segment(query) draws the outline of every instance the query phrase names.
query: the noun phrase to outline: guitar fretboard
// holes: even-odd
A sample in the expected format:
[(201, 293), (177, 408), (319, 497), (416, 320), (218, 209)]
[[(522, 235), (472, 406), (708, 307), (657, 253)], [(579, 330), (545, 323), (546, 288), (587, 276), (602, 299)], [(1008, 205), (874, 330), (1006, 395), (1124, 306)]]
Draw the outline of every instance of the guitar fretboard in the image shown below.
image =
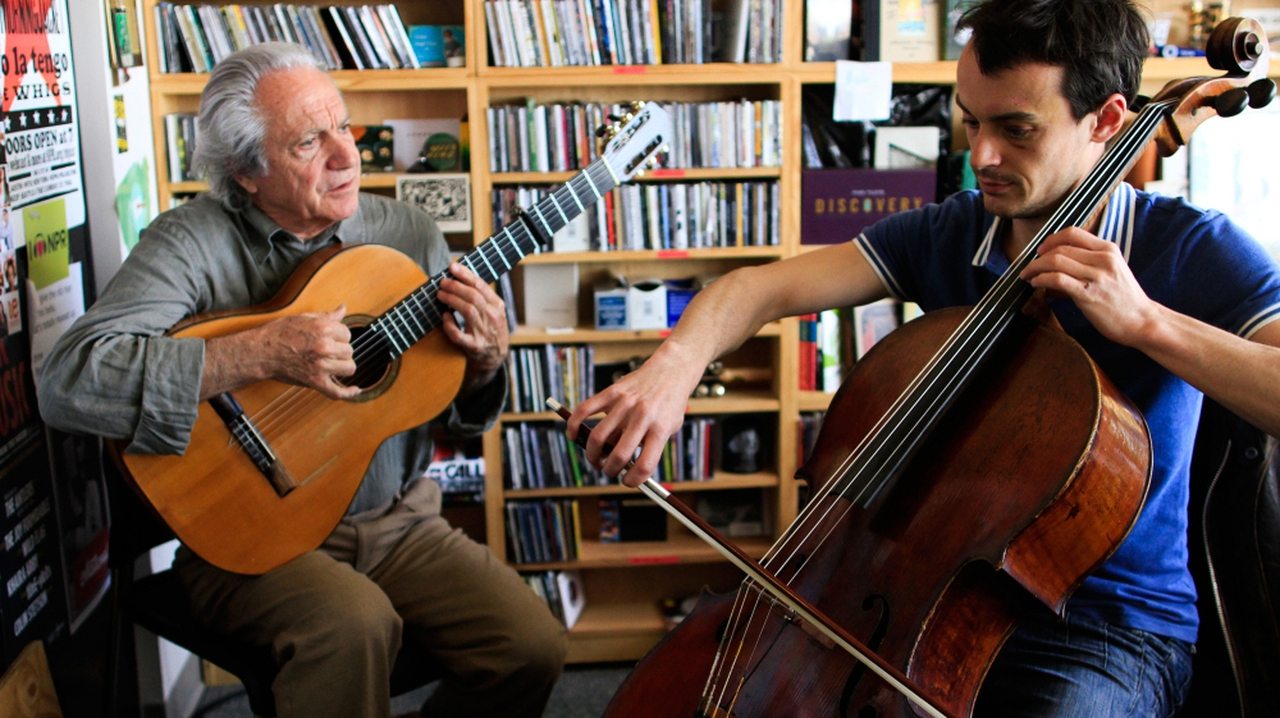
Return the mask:
[[(555, 233), (592, 206), (620, 182), (605, 158), (601, 158), (538, 202), (520, 218), (508, 224), (460, 258), (459, 262), (473, 271), (487, 284), (510, 271), (524, 256), (539, 252)], [(442, 323), (444, 314), (451, 310), (437, 298), (441, 280), (447, 276), (447, 270), (435, 275), (370, 324), (372, 339), (380, 344), (376, 349), (390, 359), (396, 358)]]

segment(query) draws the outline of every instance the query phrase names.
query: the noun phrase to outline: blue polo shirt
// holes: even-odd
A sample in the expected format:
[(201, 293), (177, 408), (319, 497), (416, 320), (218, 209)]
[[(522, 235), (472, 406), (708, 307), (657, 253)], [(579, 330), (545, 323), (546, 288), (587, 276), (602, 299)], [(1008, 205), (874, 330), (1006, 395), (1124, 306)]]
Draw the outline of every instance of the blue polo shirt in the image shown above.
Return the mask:
[[(1188, 476), (1202, 393), (1139, 352), (1104, 339), (1070, 300), (1058, 298), (1049, 303), (1065, 329), (1142, 412), (1150, 428), (1154, 452), (1153, 477), (1147, 502), (1131, 533), (1113, 555), (1085, 580), (1069, 601), (1068, 610), (1092, 615), (1108, 622), (1194, 642), (1198, 625), (1195, 590), (1187, 565), (1187, 532)], [(1219, 212), (1198, 209), (1181, 200), (1140, 192), (1123, 183), (1112, 193), (1098, 235), (1117, 244), (1143, 289), (1152, 299), (1176, 311), (1247, 338), (1260, 327), (1280, 317), (1280, 273), (1273, 259), (1250, 237)], [(894, 297), (918, 303), (925, 311), (956, 305), (974, 305), (1010, 265), (1000, 240), (1002, 220), (984, 211), (979, 191), (965, 191), (922, 209), (892, 216), (868, 228), (854, 240)]]

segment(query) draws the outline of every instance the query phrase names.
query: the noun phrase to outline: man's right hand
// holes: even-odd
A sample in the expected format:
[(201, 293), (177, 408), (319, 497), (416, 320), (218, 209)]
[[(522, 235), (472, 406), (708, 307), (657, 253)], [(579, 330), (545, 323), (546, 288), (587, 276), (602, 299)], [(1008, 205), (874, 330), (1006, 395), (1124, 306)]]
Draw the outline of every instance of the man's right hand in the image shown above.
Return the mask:
[(346, 314), (345, 305), (328, 312), (305, 313), (277, 318), (252, 329), (206, 341), (205, 367), (201, 388), (202, 399), (258, 381), (272, 379), (312, 388), (332, 399), (349, 399), (360, 393), (359, 387), (343, 384), (339, 379), (351, 376), (356, 370), (349, 328), (341, 321)]

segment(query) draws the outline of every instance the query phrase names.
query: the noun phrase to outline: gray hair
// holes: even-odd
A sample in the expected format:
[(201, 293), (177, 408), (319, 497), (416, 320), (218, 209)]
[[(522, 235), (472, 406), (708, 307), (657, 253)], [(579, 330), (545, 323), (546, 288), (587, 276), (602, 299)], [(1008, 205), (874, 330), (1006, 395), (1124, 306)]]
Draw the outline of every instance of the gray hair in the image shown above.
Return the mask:
[(236, 180), (237, 176), (262, 176), (267, 170), (265, 143), (266, 121), (257, 102), (256, 91), (261, 80), (272, 72), (301, 68), (321, 69), (313, 55), (301, 45), (282, 42), (268, 42), (245, 48), (228, 56), (216, 65), (202, 93), (197, 123), (198, 136), (192, 160), (192, 167), (208, 181), (210, 193), (229, 209), (238, 210), (250, 205), (249, 196)]

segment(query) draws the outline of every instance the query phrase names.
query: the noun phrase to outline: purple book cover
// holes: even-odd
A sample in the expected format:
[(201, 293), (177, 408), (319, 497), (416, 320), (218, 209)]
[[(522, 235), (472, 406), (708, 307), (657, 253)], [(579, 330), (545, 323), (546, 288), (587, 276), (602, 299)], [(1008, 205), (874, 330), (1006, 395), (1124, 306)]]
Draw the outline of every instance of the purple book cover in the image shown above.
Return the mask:
[(901, 211), (921, 207), (936, 200), (936, 171), (931, 169), (895, 170), (861, 169), (804, 170), (802, 177), (801, 244), (834, 244), (851, 240), (866, 227), (883, 218)]

